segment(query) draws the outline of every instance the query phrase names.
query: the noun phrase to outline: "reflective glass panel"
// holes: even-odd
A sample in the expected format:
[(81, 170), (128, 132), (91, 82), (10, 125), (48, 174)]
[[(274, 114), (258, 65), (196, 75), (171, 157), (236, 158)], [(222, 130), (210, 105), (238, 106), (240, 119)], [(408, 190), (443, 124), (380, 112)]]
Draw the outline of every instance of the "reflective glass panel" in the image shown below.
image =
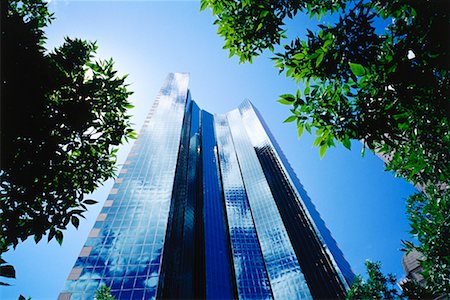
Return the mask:
[(243, 124), (239, 110), (234, 110), (227, 114), (230, 128), (244, 183), (252, 213), (270, 283), (274, 297), (278, 299), (312, 299), (310, 292), (283, 222), (258, 159)]
[(220, 166), (225, 200), (234, 266), (238, 294), (240, 299), (271, 299), (272, 295), (258, 240), (256, 233), (251, 210), (249, 205), (231, 135), (226, 116), (215, 116), (215, 124)]
[(93, 247), (89, 256), (78, 261), (76, 266), (82, 268), (80, 276), (69, 281), (63, 292), (72, 292), (72, 299), (93, 299), (96, 289), (102, 285), (110, 286), (113, 295), (118, 299), (150, 299), (155, 297), (165, 233), (172, 191), (187, 96), (188, 74), (170, 74), (166, 80), (140, 133), (119, 175), (120, 182), (115, 184), (108, 199), (108, 206), (101, 211), (107, 214), (106, 218), (92, 230), (85, 246)]

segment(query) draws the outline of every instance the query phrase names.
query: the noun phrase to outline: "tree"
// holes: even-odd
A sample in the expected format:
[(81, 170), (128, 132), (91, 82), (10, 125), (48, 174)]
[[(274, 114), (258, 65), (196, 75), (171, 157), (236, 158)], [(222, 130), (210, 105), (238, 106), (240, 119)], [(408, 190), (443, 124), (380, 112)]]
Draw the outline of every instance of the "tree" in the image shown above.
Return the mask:
[(116, 299), (112, 296), (110, 289), (104, 285), (100, 287), (96, 292), (94, 300), (112, 300)]
[[(296, 122), (299, 136), (306, 130), (311, 133), (314, 127), (316, 136), (314, 143), (319, 148), (320, 156), (324, 155), (328, 148), (340, 143), (350, 150), (352, 140), (362, 141), (366, 147), (386, 157), (387, 170), (391, 170), (420, 187), (424, 193), (413, 196), (409, 199), (412, 233), (418, 236), (420, 245), (407, 244), (424, 253), (425, 259), (422, 263), (425, 278), (433, 286), (446, 286), (450, 275), (436, 264), (442, 262), (447, 269), (450, 257), (448, 245), (444, 241), (448, 241), (448, 215), (438, 210), (448, 208), (450, 177), (449, 90), (450, 44), (448, 36), (450, 29), (450, 2), (442, 0), (433, 1), (379, 0), (374, 1), (292, 0), (283, 1), (271, 0), (252, 1), (248, 0), (201, 0), (201, 9), (211, 8), (219, 33), (225, 40), (224, 49), (229, 49), (230, 56), (237, 55), (241, 62), (250, 61), (267, 49), (274, 52), (275, 67), (300, 85), (295, 94), (287, 93), (280, 96), (280, 103), (290, 106), (291, 115), (284, 122)], [(305, 37), (293, 37), (289, 43), (281, 44), (287, 36), (284, 20), (306, 16), (329, 19), (328, 25), (324, 21), (314, 30), (307, 29)], [(437, 220), (444, 221), (444, 226)]]
[[(390, 166), (408, 179), (425, 185), (448, 181), (450, 173), (448, 148), (450, 144), (448, 132), (449, 80), (448, 70), (450, 63), (448, 37), (441, 32), (449, 29), (449, 4), (445, 1), (434, 1), (432, 6), (425, 1), (334, 1), (330, 0), (280, 1), (273, 0), (253, 1), (202, 0), (202, 8), (210, 7), (217, 18), (218, 32), (226, 40), (224, 48), (229, 50), (231, 55), (238, 55), (241, 62), (248, 61), (266, 49), (274, 50), (286, 35), (283, 20), (297, 15), (315, 17), (339, 13), (335, 24), (319, 25), (316, 33), (308, 29), (305, 39), (297, 37), (281, 48), (281, 52), (275, 54), (275, 67), (297, 82), (304, 82), (303, 96), (299, 89), (296, 95), (286, 94), (281, 96), (280, 102), (291, 106), (292, 116), (285, 121), (297, 121), (299, 134), (313, 127), (317, 128), (315, 145), (319, 146), (322, 154), (337, 141), (350, 148), (350, 139), (362, 140), (371, 149), (393, 155)], [(382, 19), (392, 21), (381, 34), (374, 22)]]
[(409, 280), (403, 283), (401, 293), (397, 288), (397, 278), (392, 274), (384, 275), (381, 271), (381, 262), (376, 262), (366, 261), (365, 263), (368, 279), (364, 280), (360, 275), (356, 276), (355, 281), (350, 288), (347, 295), (347, 299), (433, 299), (439, 297), (436, 295), (443, 295), (443, 293), (437, 293), (436, 290), (429, 286), (423, 286), (419, 283), (413, 280)]
[(407, 241), (404, 242), (407, 251), (415, 249), (423, 255), (420, 264), (423, 270), (422, 275), (426, 282), (426, 286), (422, 288), (423, 294), (446, 295), (450, 296), (450, 192), (447, 190), (444, 194), (437, 188), (430, 187), (427, 189), (428, 197), (422, 193), (415, 194), (408, 199), (407, 204), (407, 212), (411, 226), (411, 234), (416, 237), (418, 244), (416, 245)]
[(126, 76), (119, 77), (114, 70), (112, 60), (93, 61), (97, 47), (95, 43), (78, 39), (66, 38), (64, 44), (48, 53), (45, 48), (45, 36), (43, 30), (53, 19), (44, 0), (9, 0), (1, 13), (2, 23), (1, 42), (2, 46), (1, 61), (2, 69), (1, 110), (0, 233), (0, 254), (32, 235), (37, 243), (46, 234), (49, 241), (55, 238), (61, 245), (64, 231), (71, 224), (78, 228), (80, 218), (90, 205), (97, 201), (84, 198), (83, 194), (91, 192), (106, 180), (114, 176), (117, 146), (134, 135), (127, 109), (132, 107), (128, 100), (130, 94), (125, 83)]
[(397, 280), (393, 274), (388, 274), (386, 277), (381, 271), (381, 262), (376, 262), (366, 261), (365, 263), (367, 270), (368, 279), (365, 282), (360, 275), (357, 276), (354, 283), (351, 287), (347, 295), (347, 299), (402, 299), (401, 295), (396, 288), (396, 284)]
[(409, 281), (403, 282), (401, 288), (402, 288), (403, 296), (408, 298), (409, 299), (434, 299), (438, 298), (437, 294), (434, 293), (431, 289), (426, 286), (424, 286), (417, 282), (412, 280), (407, 280)]

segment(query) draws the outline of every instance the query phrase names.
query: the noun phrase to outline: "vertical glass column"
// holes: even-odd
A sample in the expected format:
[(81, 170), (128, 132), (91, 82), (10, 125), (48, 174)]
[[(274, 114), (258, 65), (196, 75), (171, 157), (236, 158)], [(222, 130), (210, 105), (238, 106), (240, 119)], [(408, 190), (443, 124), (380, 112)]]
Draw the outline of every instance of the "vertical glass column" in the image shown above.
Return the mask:
[(202, 111), (202, 128), (201, 132), (202, 150), (203, 188), (203, 215), (204, 223), (205, 255), (206, 299), (231, 299), (235, 298), (233, 285), (234, 277), (232, 274), (233, 269), (231, 263), (232, 262), (230, 250), (231, 250), (226, 217), (225, 206), (222, 191), (218, 161), (216, 139), (214, 129), (214, 116), (207, 112)]
[(173, 186), (182, 127), (188, 90), (188, 74), (169, 74), (145, 123), (113, 187), (78, 259), (70, 274), (60, 298), (73, 300), (82, 299), (94, 299), (95, 291), (102, 285), (110, 286), (113, 295), (118, 299), (150, 299), (155, 298), (160, 269), (161, 258)]
[(276, 299), (312, 299), (309, 289), (285, 227), (259, 161), (245, 129), (239, 110), (235, 109), (227, 114), (230, 129), (246, 190), (261, 248), (264, 260), (273, 294)]
[(192, 118), (190, 136), (187, 180), (188, 184), (187, 203), (184, 220), (184, 232), (185, 250), (183, 258), (184, 262), (184, 270), (187, 272), (192, 272), (194, 297), (195, 298), (205, 299), (204, 257), (203, 202), (202, 168), (201, 129), (202, 124), (201, 111), (197, 104), (193, 101), (191, 112)]
[(227, 118), (219, 115), (215, 117), (215, 126), (219, 158), (220, 171), (222, 176), (223, 192), (225, 199), (226, 210), (233, 257), (234, 268), (238, 295), (239, 299), (271, 299), (273, 298), (263, 259), (250, 208), (247, 197), (231, 135)]
[(203, 257), (202, 195), (200, 141), (200, 129), (201, 123), (199, 106), (188, 97), (188, 102), (184, 120), (176, 171), (167, 231), (165, 240), (163, 262), (158, 291), (158, 298), (169, 299), (180, 298), (185, 299), (204, 298)]
[(354, 275), (349, 265), (313, 204), (290, 165), (260, 114), (249, 101), (244, 101), (239, 107), (243, 122), (267, 179), (295, 249), (312, 294), (316, 298), (340, 298), (345, 297), (345, 291), (348, 286), (347, 282), (353, 282)]

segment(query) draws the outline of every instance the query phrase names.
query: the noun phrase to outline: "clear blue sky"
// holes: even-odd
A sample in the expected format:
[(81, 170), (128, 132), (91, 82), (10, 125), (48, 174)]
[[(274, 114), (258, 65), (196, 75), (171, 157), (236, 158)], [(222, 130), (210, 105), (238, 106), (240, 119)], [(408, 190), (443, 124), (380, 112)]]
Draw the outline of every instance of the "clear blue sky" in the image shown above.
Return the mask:
[[(339, 146), (328, 151), (323, 159), (319, 158), (318, 149), (312, 147), (313, 137), (306, 134), (298, 141), (295, 125), (281, 123), (289, 114), (288, 108), (275, 102), (280, 94), (295, 91), (296, 87), (290, 80), (279, 74), (266, 54), (256, 59), (253, 64), (239, 64), (236, 58), (229, 59), (226, 51), (222, 49), (223, 41), (217, 34), (210, 11), (199, 12), (199, 1), (70, 1), (59, 0), (50, 2), (50, 10), (55, 12), (56, 20), (46, 30), (49, 48), (62, 44), (64, 36), (75, 37), (97, 41), (99, 47), (98, 58), (114, 57), (119, 74), (129, 74), (128, 82), (133, 93), (131, 100), (135, 107), (132, 111), (135, 128), (139, 129), (164, 79), (169, 72), (191, 72), (190, 87), (193, 97), (202, 108), (212, 112), (223, 113), (236, 107), (244, 99), (248, 97), (260, 111), (345, 255), (356, 273), (363, 273), (365, 259), (382, 261), (384, 271), (396, 273), (398, 277), (403, 276), (401, 264), (400, 240), (408, 238), (408, 225), (404, 212), (406, 198), (415, 190), (411, 185), (385, 171), (382, 161), (371, 153), (367, 152), (365, 158), (360, 157), (361, 143), (353, 140), (351, 152)], [(30, 296), (35, 300), (56, 298), (86, 239), (88, 233), (112, 185), (111, 180), (89, 197), (98, 200), (99, 204), (92, 206), (86, 220), (82, 220), (79, 230), (72, 229), (65, 232), (62, 248), (54, 241), (48, 244), (44, 241), (36, 245), (30, 239), (5, 255), (5, 259), (16, 267), (17, 280), (11, 281), (14, 287), (0, 287), (0, 299), (18, 299), (19, 294)], [(305, 28), (301, 20), (289, 23), (289, 32), (304, 34)], [(124, 161), (131, 145), (125, 145), (119, 151), (119, 164)]]

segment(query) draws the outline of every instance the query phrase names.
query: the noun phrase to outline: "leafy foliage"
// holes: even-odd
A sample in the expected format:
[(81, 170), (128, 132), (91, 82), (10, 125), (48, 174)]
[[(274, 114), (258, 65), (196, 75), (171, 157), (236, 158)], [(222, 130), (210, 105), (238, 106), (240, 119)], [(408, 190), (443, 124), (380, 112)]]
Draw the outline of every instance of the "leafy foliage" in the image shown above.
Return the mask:
[[(0, 277), (7, 278), (16, 278), (16, 273), (14, 268), (12, 265), (8, 265), (6, 261), (1, 258), (0, 259)], [(11, 284), (0, 281), (0, 286), (8, 286)]]
[(95, 298), (93, 299), (98, 300), (112, 300), (116, 299), (112, 296), (110, 289), (104, 285), (103, 285), (96, 291)]
[[(449, 44), (441, 31), (449, 28), (449, 4), (444, 1), (437, 1), (430, 5), (423, 1), (387, 1), (359, 2), (347, 1), (226, 1), (202, 0), (202, 8), (209, 6), (217, 17), (218, 33), (225, 38), (224, 48), (229, 50), (231, 55), (238, 55), (242, 61), (248, 61), (266, 49), (273, 50), (286, 35), (283, 19), (292, 18), (301, 12), (311, 17), (339, 13), (338, 21), (334, 24), (318, 25), (318, 30), (314, 32), (308, 29), (306, 39), (296, 38), (281, 48), (285, 51), (274, 54), (275, 67), (297, 82), (304, 83), (303, 96), (289, 102), (281, 102), (291, 106), (292, 115), (300, 129), (315, 127), (317, 138), (314, 144), (324, 152), (337, 141), (350, 148), (350, 139), (363, 140), (368, 147), (381, 153), (394, 154), (390, 168), (394, 169), (408, 179), (425, 185), (445, 181), (450, 177), (448, 120)], [(373, 22), (388, 19), (393, 21), (380, 35)]]
[(131, 93), (127, 89), (124, 77), (117, 76), (112, 60), (100, 61), (92, 60), (98, 46), (94, 43), (77, 39), (66, 38), (64, 44), (46, 54), (43, 29), (53, 18), (47, 9), (47, 3), (42, 0), (9, 0), (6, 9), (2, 9), (2, 82), (1, 95), (2, 103), (0, 197), (0, 253), (33, 235), (37, 243), (46, 234), (48, 241), (54, 238), (61, 244), (63, 240), (63, 231), (71, 224), (78, 228), (79, 219), (94, 200), (84, 199), (83, 194), (91, 192), (104, 181), (114, 176), (117, 146), (124, 140), (134, 137), (127, 111), (131, 106), (127, 99)]
[(431, 186), (427, 190), (429, 197), (422, 193), (418, 193), (409, 197), (407, 205), (407, 210), (412, 230), (409, 232), (416, 237), (419, 243), (418, 246), (406, 241), (404, 242), (407, 250), (417, 249), (424, 257), (421, 262), (421, 266), (423, 270), (422, 274), (427, 283), (426, 291), (435, 295), (450, 295), (450, 193), (448, 190), (444, 193), (440, 192), (438, 188)]
[(408, 298), (409, 299), (433, 299), (437, 298), (436, 294), (429, 288), (426, 286), (424, 286), (417, 282), (412, 280), (410, 280), (405, 283), (402, 284), (403, 296)]
[(393, 274), (384, 275), (381, 271), (381, 262), (376, 262), (366, 261), (366, 271), (369, 278), (365, 281), (359, 274), (356, 278), (347, 295), (347, 299), (433, 299), (438, 297), (438, 295), (445, 295), (441, 285), (440, 290), (436, 290), (435, 287), (429, 286), (431, 285), (424, 286), (414, 280), (410, 280), (402, 284), (402, 289), (401, 293), (396, 287), (397, 279)]
[(396, 284), (397, 278), (392, 274), (388, 274), (386, 277), (381, 271), (381, 262), (376, 262), (366, 261), (365, 266), (366, 264), (368, 278), (366, 282), (358, 275), (356, 278), (354, 283), (348, 292), (347, 299), (403, 299), (396, 288)]
[(283, 20), (287, 17), (291, 18), (301, 11), (306, 11), (312, 14), (321, 13), (327, 10), (335, 11), (341, 7), (340, 1), (326, 0), (296, 1), (290, 0), (286, 1), (268, 0), (253, 1), (249, 0), (234, 1), (226, 0), (201, 0), (201, 9), (211, 8), (213, 14), (218, 17), (215, 22), (218, 26), (218, 34), (225, 38), (225, 44), (223, 48), (230, 50), (230, 56), (235, 55), (239, 56), (241, 62), (247, 61), (251, 61), (253, 57), (260, 54), (263, 50), (268, 49), (273, 50), (273, 46), (280, 43), (282, 38), (286, 37), (283, 27), (284, 23)]
[[(417, 236), (420, 244), (416, 246), (409, 242), (408, 246), (424, 253), (426, 259), (422, 263), (425, 278), (430, 285), (438, 290), (449, 282), (448, 224), (448, 214), (442, 213), (442, 209), (448, 209), (448, 198), (450, 179), (449, 85), (450, 45), (448, 34), (450, 30), (450, 2), (442, 0), (433, 1), (379, 0), (374, 1), (294, 0), (279, 1), (275, 0), (201, 0), (201, 9), (211, 8), (219, 33), (225, 40), (224, 49), (239, 57), (241, 62), (250, 61), (267, 49), (274, 53), (275, 68), (299, 84), (296, 95), (287, 93), (280, 96), (279, 102), (290, 107), (291, 114), (284, 122), (296, 122), (299, 136), (306, 130), (311, 133), (314, 127), (316, 137), (314, 144), (322, 157), (329, 148), (341, 142), (345, 148), (351, 149), (351, 140), (359, 140), (364, 143), (363, 154), (366, 146), (385, 158), (387, 168), (418, 186), (426, 193), (410, 197), (408, 213), (411, 217), (412, 234)], [(283, 23), (288, 19), (309, 17), (328, 18), (329, 22), (322, 22), (314, 29), (307, 29), (305, 36), (291, 37), (290, 42), (283, 44), (288, 35)], [(379, 24), (386, 24), (383, 30)]]

